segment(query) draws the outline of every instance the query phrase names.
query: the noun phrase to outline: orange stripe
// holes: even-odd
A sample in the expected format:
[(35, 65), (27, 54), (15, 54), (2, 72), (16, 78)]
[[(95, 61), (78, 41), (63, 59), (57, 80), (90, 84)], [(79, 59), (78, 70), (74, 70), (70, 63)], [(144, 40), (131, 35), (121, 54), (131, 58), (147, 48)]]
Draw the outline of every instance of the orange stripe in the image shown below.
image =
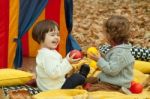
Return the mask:
[(19, 0), (8, 0), (10, 1), (9, 8), (10, 6), (9, 10), (10, 8), (9, 15), (9, 21), (10, 19), (9, 24), (9, 34), (8, 49), (8, 68), (13, 68), (13, 64), (15, 55), (16, 47), (16, 43), (13, 41), (15, 37), (16, 39), (18, 35), (18, 27), (19, 13)]
[(63, 57), (66, 56), (66, 41), (68, 33), (67, 30), (65, 16), (64, 2), (64, 0), (61, 0), (60, 11), (60, 38), (61, 38), (59, 47), (59, 51)]
[(32, 38), (32, 31), (33, 27), (38, 21), (46, 19), (45, 18), (45, 9), (44, 9), (38, 18), (34, 23), (30, 29), (29, 29), (28, 33), (29, 47), (28, 46), (29, 50), (29, 56), (31, 57), (35, 57), (37, 55), (37, 51), (39, 48), (39, 44), (35, 42)]

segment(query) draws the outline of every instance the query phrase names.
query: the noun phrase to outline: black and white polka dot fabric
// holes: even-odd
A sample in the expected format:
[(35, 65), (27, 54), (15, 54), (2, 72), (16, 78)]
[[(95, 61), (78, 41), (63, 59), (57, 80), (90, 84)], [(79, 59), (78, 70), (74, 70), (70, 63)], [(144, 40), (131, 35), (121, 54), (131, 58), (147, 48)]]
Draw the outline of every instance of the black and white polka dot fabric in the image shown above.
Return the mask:
[[(145, 48), (137, 47), (133, 46), (131, 50), (132, 55), (134, 56), (136, 60), (138, 60), (150, 62), (150, 49), (149, 48)], [(105, 54), (110, 50), (111, 46), (109, 45), (101, 45), (99, 48), (100, 51)]]
[(99, 47), (99, 50), (103, 53), (105, 54), (110, 50), (111, 46), (109, 45), (103, 45)]
[(132, 55), (136, 58), (134, 59), (145, 61), (150, 61), (150, 49), (146, 48), (134, 47), (132, 47), (131, 51)]
[(17, 86), (10, 86), (0, 87), (0, 90), (1, 88), (4, 92), (6, 96), (8, 92), (8, 91), (12, 90), (16, 90), (23, 89), (28, 90), (28, 92), (32, 95), (36, 94), (40, 92), (41, 92), (38, 88), (29, 86), (27, 85), (19, 85)]

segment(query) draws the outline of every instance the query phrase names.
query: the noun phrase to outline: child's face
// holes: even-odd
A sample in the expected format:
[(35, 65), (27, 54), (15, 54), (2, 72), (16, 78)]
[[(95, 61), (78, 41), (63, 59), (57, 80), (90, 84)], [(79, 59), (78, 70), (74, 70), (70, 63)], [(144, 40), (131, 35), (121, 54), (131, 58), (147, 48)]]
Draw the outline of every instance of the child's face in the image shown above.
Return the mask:
[(55, 29), (53, 31), (49, 31), (47, 34), (46, 32), (45, 39), (42, 45), (44, 45), (42, 46), (50, 49), (56, 49), (60, 41), (60, 37), (58, 28), (56, 26)]

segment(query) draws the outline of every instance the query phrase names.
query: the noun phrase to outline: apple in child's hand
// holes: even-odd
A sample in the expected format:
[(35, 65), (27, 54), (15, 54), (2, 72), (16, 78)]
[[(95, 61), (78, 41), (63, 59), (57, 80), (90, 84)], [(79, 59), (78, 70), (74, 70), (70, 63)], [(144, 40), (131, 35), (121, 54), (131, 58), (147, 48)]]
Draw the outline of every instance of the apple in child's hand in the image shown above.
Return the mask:
[(137, 83), (134, 81), (132, 81), (131, 84), (131, 86), (129, 90), (133, 93), (137, 94), (142, 92), (143, 91), (143, 87), (142, 84), (138, 83)]
[(83, 55), (81, 51), (77, 50), (72, 50), (71, 52), (70, 50), (70, 55), (68, 56), (72, 56), (74, 54), (76, 55), (72, 58), (75, 59), (83, 58)]
[(90, 83), (86, 83), (83, 85), (83, 89), (88, 90), (91, 86), (92, 88), (92, 84)]

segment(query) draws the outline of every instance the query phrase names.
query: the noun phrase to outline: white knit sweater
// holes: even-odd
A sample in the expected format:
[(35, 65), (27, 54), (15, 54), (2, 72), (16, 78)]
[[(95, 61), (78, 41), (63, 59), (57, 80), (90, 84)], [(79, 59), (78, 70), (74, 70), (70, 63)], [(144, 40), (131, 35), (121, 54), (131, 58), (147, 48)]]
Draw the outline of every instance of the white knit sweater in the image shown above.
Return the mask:
[(65, 76), (72, 68), (72, 67), (66, 58), (63, 59), (61, 55), (55, 50), (50, 50), (46, 48), (43, 48), (38, 51), (38, 54), (36, 58), (36, 64), (37, 62), (36, 71), (37, 75), (36, 82), (37, 80), (37, 85), (42, 91), (56, 89), (60, 89), (64, 83), (65, 81)]

